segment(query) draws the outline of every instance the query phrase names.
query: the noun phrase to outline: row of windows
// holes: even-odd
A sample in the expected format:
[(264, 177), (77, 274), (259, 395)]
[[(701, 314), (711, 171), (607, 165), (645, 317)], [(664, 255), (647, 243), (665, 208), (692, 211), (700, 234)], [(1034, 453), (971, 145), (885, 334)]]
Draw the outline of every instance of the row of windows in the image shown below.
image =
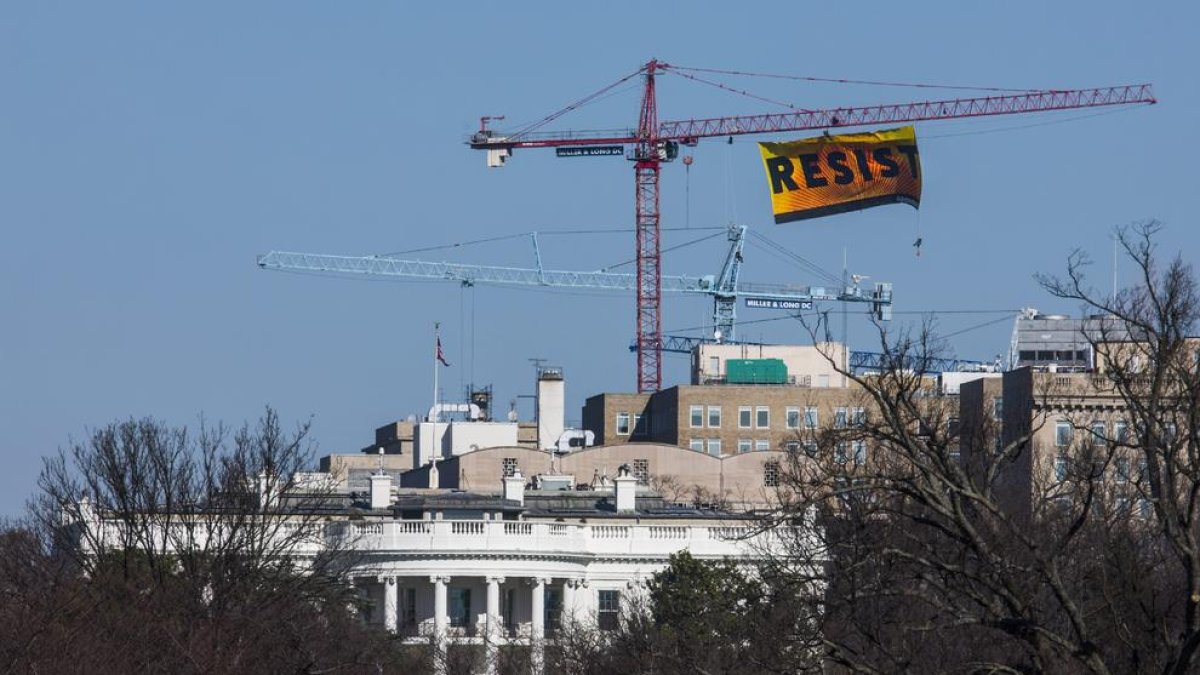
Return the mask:
[[(793, 429), (803, 428), (808, 429), (817, 429), (820, 425), (820, 415), (817, 406), (787, 407), (785, 411), (786, 428)], [(690, 428), (722, 428), (722, 406), (691, 405), (689, 412)], [(739, 406), (738, 411), (738, 428), (745, 429), (754, 428), (763, 429), (770, 428), (770, 408), (766, 406)], [(847, 428), (853, 426), (863, 426), (866, 420), (865, 411), (862, 407), (838, 407), (833, 409), (833, 428)]]
[[(1121, 419), (1113, 423), (1113, 431), (1112, 436), (1108, 436), (1106, 423), (1102, 421), (1095, 421), (1090, 424), (1088, 442), (1093, 445), (1103, 445), (1111, 441), (1124, 444), (1130, 442), (1128, 424)], [(1075, 424), (1069, 421), (1064, 420), (1056, 422), (1055, 430), (1055, 445), (1060, 448), (1070, 446), (1074, 438)], [(1169, 443), (1173, 441), (1176, 433), (1176, 426), (1172, 423), (1165, 423), (1163, 427), (1164, 440)]]
[[(450, 625), (454, 627), (469, 627), (473, 618), (471, 588), (449, 587), (447, 591), (447, 612)], [(603, 630), (615, 630), (618, 626), (620, 611), (620, 590), (598, 590), (597, 600), (599, 627)], [(557, 625), (562, 608), (562, 600), (559, 590), (554, 588), (546, 588), (544, 606), (544, 626), (551, 627)], [(400, 609), (398, 620), (402, 626), (413, 626), (416, 621), (416, 610), (415, 589), (404, 589), (399, 599)], [(515, 598), (515, 589), (508, 589), (501, 597), (501, 615), (507, 628), (515, 628), (514, 614)]]
[[(1126, 483), (1133, 479), (1131, 472), (1131, 466), (1129, 458), (1120, 457), (1113, 460), (1112, 477), (1116, 483)], [(1054, 472), (1056, 480), (1061, 482), (1067, 479), (1070, 467), (1070, 459), (1060, 452), (1054, 463)], [(1144, 480), (1147, 469), (1146, 459), (1142, 459), (1138, 463), (1137, 481)], [(1104, 479), (1102, 470), (1100, 474), (1094, 477)]]

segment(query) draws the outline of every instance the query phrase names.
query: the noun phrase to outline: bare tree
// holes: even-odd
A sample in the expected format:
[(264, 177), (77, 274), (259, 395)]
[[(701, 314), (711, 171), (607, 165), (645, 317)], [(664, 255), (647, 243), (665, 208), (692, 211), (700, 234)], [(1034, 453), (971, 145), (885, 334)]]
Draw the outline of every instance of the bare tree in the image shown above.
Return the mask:
[[(1071, 256), (1066, 279), (1041, 278), (1048, 291), (1105, 315), (1100, 333), (1089, 336), (1100, 361), (1097, 374), (1073, 378), (1049, 375), (1030, 379), (1034, 413), (1019, 424), (1007, 412), (1003, 428), (987, 420), (960, 424), (958, 402), (932, 392), (930, 359), (941, 356), (942, 344), (928, 323), (911, 333), (880, 334), (887, 367), (869, 376), (844, 373), (861, 393), (867, 414), (860, 424), (815, 434), (790, 452), (783, 473), (778, 516), (781, 523), (812, 513), (816, 527), (797, 537), (781, 561), (804, 570), (817, 569), (824, 652), (833, 665), (855, 672), (1192, 672), (1200, 642), (1200, 545), (1195, 516), (1200, 492), (1197, 345), (1192, 339), (1199, 309), (1192, 270), (1178, 258), (1160, 270), (1154, 256), (1154, 224), (1120, 232), (1120, 241), (1140, 272), (1135, 286), (1112, 299), (1088, 289), (1083, 274), (1086, 257)], [(1128, 425), (1129, 433), (1092, 434), (1094, 411), (1080, 402), (1105, 397)], [(1043, 428), (1061, 421), (1067, 425), (1053, 448), (1045, 448)], [(1133, 507), (1136, 499), (1153, 506), (1148, 518)], [(811, 326), (815, 339), (825, 326)], [(817, 547), (802, 537), (818, 536)]]

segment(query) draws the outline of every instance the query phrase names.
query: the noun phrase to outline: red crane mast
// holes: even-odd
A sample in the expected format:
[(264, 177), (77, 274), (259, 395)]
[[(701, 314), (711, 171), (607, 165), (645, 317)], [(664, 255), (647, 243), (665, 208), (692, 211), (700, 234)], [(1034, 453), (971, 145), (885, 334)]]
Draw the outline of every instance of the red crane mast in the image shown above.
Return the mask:
[[(637, 380), (638, 392), (653, 392), (661, 388), (661, 265), (659, 192), (661, 164), (676, 159), (679, 144), (694, 145), (702, 138), (861, 126), (873, 124), (964, 118), (1123, 105), (1156, 103), (1150, 84), (1067, 90), (1038, 90), (979, 97), (857, 107), (789, 111), (782, 113), (658, 122), (655, 76), (675, 67), (652, 59), (636, 72), (525, 129), (507, 135), (487, 127), (487, 122), (501, 117), (482, 117), (479, 131), (467, 141), (471, 148), (487, 150), (489, 166), (502, 166), (515, 148), (531, 148), (627, 145), (633, 148), (627, 157), (634, 162), (635, 180), (637, 350), (638, 364)], [(637, 129), (615, 132), (537, 132), (538, 128), (640, 74), (645, 78)]]

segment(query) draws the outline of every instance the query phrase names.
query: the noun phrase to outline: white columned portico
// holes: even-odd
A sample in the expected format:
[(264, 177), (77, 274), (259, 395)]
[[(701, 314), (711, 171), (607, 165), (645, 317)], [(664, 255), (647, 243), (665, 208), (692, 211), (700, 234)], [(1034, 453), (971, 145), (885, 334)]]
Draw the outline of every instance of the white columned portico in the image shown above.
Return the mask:
[(384, 587), (384, 605), (383, 609), (384, 623), (386, 630), (393, 634), (397, 632), (398, 624), (398, 595), (397, 578), (393, 576), (379, 578)]
[(447, 576), (431, 576), (430, 580), (434, 585), (434, 598), (433, 637), (435, 646), (434, 663), (434, 672), (438, 675), (445, 675), (447, 667), (448, 618), (447, 605), (447, 585), (451, 578)]
[(500, 585), (505, 582), (505, 577), (489, 576), (486, 579), (487, 588), (486, 599), (486, 620), (484, 641), (485, 653), (485, 672), (489, 675), (494, 675), (498, 672), (499, 662), (499, 643), (502, 633), (502, 619), (500, 609)]
[(541, 675), (544, 669), (545, 609), (545, 590), (548, 579), (540, 577), (536, 577), (529, 580), (531, 588), (531, 633), (530, 658), (531, 670), (534, 675)]

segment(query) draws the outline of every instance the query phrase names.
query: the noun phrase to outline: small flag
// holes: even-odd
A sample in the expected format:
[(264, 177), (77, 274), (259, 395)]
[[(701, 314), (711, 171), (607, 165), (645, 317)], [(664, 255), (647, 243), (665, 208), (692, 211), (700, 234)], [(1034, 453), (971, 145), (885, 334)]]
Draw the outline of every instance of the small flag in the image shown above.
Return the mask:
[(442, 347), (439, 336), (436, 341), (436, 356), (437, 360), (445, 366), (449, 367), (450, 365), (445, 358), (443, 352)]

